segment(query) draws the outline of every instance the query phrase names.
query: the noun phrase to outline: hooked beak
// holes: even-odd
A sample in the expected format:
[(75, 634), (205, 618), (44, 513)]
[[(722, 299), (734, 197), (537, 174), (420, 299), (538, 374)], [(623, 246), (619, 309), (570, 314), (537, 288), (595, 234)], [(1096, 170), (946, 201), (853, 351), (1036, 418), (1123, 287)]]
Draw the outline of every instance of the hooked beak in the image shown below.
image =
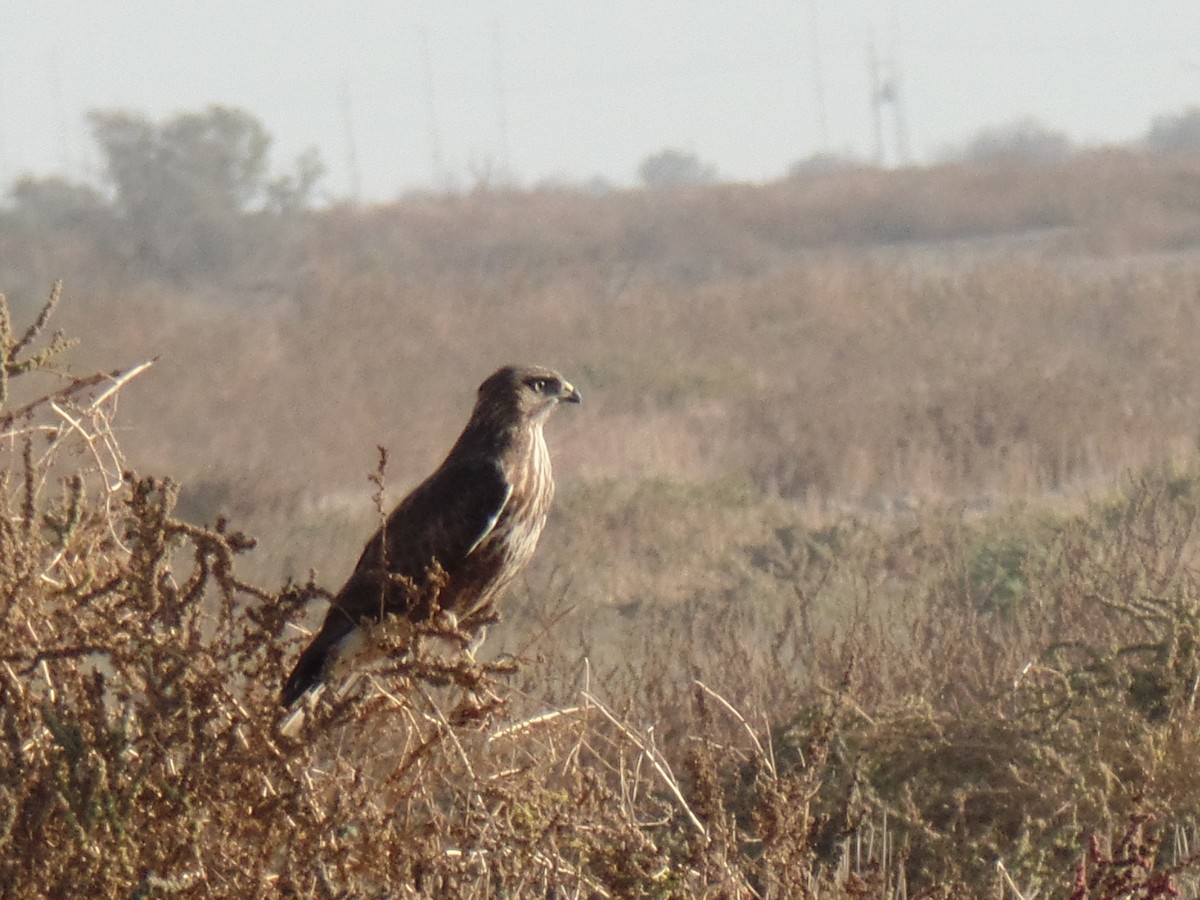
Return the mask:
[(581, 394), (576, 388), (569, 383), (564, 381), (561, 394), (560, 392), (560, 402), (568, 402), (577, 404), (581, 402)]

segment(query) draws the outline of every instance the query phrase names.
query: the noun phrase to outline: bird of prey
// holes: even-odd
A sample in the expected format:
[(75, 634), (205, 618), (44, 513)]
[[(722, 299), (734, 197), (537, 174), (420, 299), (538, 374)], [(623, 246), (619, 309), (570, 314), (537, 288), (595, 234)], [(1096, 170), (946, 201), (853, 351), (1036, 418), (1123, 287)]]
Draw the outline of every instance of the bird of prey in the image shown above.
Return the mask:
[(282, 690), (281, 701), (285, 709), (329, 678), (338, 676), (362, 646), (363, 631), (389, 614), (415, 622), (428, 621), (436, 609), (451, 613), (459, 624), (488, 609), (534, 553), (554, 492), (550, 460), (543, 433), (546, 418), (561, 402), (580, 403), (580, 393), (557, 372), (538, 366), (506, 366), (493, 373), (479, 387), (476, 404), (464, 429), (439, 468), (406, 496), (366, 545), (351, 576), (334, 597), (321, 628), (300, 657)]

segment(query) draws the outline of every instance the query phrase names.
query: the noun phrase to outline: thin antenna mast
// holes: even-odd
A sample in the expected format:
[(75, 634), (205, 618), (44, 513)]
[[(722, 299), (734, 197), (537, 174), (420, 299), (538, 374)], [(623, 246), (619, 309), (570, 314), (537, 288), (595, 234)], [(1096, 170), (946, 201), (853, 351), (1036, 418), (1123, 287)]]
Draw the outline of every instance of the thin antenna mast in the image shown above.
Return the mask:
[(497, 108), (497, 125), (500, 144), (500, 176), (504, 181), (511, 177), (509, 150), (509, 142), (506, 89), (501, 22), (497, 19), (493, 24), (493, 36), (495, 87)]
[(873, 31), (868, 36), (867, 57), (868, 73), (870, 84), (870, 111), (872, 120), (874, 140), (873, 160), (876, 166), (883, 166), (885, 161), (885, 150), (883, 133), (882, 110), (885, 99), (885, 89), (883, 84)]
[(811, 50), (813, 63), (813, 82), (817, 111), (817, 119), (821, 153), (827, 153), (829, 149), (828, 116), (821, 58), (819, 25), (818, 21), (817, 0), (809, 0)]
[(70, 141), (63, 95), (60, 55), (56, 44), (51, 46), (50, 67), (52, 99), (56, 125), (59, 156), (59, 163), (63, 176), (70, 178), (73, 174), (72, 155), (70, 151)]
[(420, 39), (424, 74), (427, 109), (432, 180), (434, 188), (440, 188), (444, 179), (444, 169), (441, 145), (440, 131), (437, 112), (437, 106), (429, 41), (427, 28), (422, 25), (417, 28)]
[(891, 115), (894, 157), (899, 166), (909, 164), (911, 157), (900, 72), (893, 52), (882, 60), (878, 54), (873, 33), (869, 33), (868, 42), (868, 71), (871, 89), (870, 103), (875, 144), (874, 161), (878, 167), (886, 163), (886, 153), (884, 123), (884, 108), (887, 107)]
[(0, 185), (9, 185), (9, 165), (8, 161), (4, 127), (9, 119), (5, 113), (5, 90), (7, 86), (6, 82), (0, 77)]
[(349, 190), (349, 200), (354, 204), (359, 204), (361, 195), (361, 174), (358, 162), (357, 150), (353, 124), (353, 117), (351, 93), (348, 82), (344, 80), (341, 85), (340, 102), (345, 144), (347, 177)]
[(891, 102), (895, 135), (895, 148), (899, 164), (904, 166), (911, 164), (911, 150), (909, 137), (904, 85), (899, 59), (900, 29), (900, 21), (898, 0), (894, 0), (891, 11), (891, 22), (890, 49), (888, 57), (888, 71), (891, 84)]

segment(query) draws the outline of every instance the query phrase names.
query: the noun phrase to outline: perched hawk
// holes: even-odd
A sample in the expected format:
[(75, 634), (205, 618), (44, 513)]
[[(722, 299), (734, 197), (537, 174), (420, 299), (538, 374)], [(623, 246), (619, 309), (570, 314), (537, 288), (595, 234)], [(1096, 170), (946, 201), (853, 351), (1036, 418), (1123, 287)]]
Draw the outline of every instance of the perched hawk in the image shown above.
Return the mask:
[(558, 373), (538, 366), (506, 366), (482, 382), (471, 418), (441, 466), (401, 502), (365, 547), (352, 575), (333, 599), (322, 626), (300, 658), (282, 690), (281, 701), (286, 708), (325, 679), (340, 658), (361, 643), (361, 630), (390, 613), (419, 622), (429, 617), (434, 593), (438, 608), (452, 613), (461, 622), (490, 605), (532, 556), (543, 527), (554, 491), (549, 454), (542, 431), (549, 413), (561, 402), (580, 403), (580, 393)]

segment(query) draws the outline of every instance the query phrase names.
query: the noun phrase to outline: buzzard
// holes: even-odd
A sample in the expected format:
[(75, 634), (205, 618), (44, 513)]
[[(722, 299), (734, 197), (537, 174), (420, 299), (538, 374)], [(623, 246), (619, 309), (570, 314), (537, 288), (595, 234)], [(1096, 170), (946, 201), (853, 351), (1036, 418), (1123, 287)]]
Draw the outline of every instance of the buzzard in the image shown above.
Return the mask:
[(280, 701), (287, 708), (345, 665), (362, 644), (362, 630), (390, 614), (414, 621), (426, 620), (432, 615), (434, 602), (461, 622), (488, 608), (533, 555), (554, 493), (550, 460), (542, 429), (549, 413), (563, 402), (580, 403), (580, 393), (557, 372), (538, 366), (505, 366), (494, 373), (480, 385), (476, 403), (465, 428), (438, 469), (404, 498), (366, 545), (352, 574), (332, 600), (322, 626), (300, 657), (283, 688)]

